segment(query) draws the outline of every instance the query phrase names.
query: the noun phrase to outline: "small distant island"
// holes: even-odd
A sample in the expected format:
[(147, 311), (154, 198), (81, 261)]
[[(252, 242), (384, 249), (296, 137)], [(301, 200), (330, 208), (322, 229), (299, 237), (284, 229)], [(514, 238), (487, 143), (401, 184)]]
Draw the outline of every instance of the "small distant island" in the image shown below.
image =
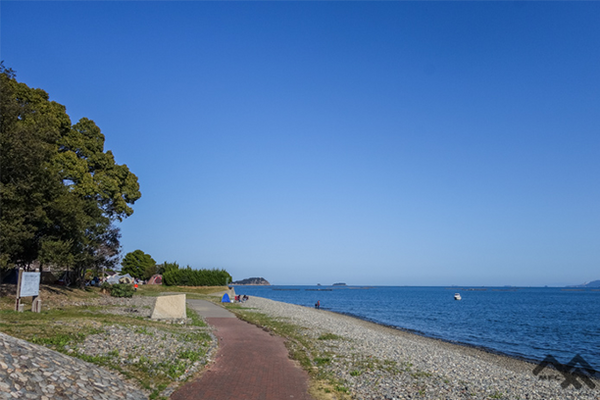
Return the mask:
[(331, 286), (346, 286), (346, 283), (335, 283)]
[(244, 280), (235, 281), (230, 284), (234, 285), (270, 285), (270, 283), (265, 279), (261, 277), (251, 277), (253, 278), (242, 279)]
[(586, 288), (596, 288), (600, 287), (600, 280), (597, 280), (589, 282), (583, 284), (571, 286), (567, 286), (569, 287)]

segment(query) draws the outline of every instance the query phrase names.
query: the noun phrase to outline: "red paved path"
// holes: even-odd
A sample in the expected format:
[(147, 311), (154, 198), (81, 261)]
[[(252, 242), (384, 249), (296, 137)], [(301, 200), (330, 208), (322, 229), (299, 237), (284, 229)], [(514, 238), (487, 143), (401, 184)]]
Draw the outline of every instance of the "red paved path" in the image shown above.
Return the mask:
[(307, 393), (308, 381), (308, 374), (290, 360), (282, 338), (271, 335), (259, 328), (236, 318), (206, 318), (207, 322), (216, 328), (216, 335), (220, 341), (216, 360), (200, 378), (183, 386), (170, 397), (171, 400), (198, 400), (202, 399), (227, 400), (285, 400), (289, 399), (300, 400), (313, 400)]

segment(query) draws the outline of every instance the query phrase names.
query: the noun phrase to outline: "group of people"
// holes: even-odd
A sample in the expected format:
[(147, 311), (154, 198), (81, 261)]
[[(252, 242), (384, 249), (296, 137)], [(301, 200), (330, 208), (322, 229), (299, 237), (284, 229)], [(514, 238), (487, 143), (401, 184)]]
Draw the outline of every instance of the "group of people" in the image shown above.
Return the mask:
[(248, 300), (249, 298), (249, 296), (247, 295), (236, 295), (235, 298), (235, 302), (244, 302)]

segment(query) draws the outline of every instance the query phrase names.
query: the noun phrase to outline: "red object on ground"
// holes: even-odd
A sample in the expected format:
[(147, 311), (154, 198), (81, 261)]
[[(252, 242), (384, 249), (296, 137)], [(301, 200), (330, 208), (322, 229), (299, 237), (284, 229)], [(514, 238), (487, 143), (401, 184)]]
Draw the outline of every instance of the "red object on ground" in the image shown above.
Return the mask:
[(235, 318), (206, 318), (208, 323), (217, 328), (216, 335), (219, 340), (219, 348), (217, 352), (216, 360), (200, 378), (187, 384), (171, 395), (170, 400), (198, 400), (202, 399), (223, 400), (235, 399), (246, 400), (280, 400), (284, 399), (305, 400), (312, 400), (308, 393), (308, 374), (290, 359), (282, 338), (274, 336), (255, 326)]

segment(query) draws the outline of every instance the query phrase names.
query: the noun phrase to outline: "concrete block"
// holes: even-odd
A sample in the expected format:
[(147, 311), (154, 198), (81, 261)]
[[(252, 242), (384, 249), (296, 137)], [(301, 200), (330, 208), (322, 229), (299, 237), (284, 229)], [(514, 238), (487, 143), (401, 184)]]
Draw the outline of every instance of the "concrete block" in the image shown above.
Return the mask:
[(186, 309), (186, 297), (185, 293), (180, 295), (174, 295), (157, 297), (151, 319), (183, 319), (187, 318)]

